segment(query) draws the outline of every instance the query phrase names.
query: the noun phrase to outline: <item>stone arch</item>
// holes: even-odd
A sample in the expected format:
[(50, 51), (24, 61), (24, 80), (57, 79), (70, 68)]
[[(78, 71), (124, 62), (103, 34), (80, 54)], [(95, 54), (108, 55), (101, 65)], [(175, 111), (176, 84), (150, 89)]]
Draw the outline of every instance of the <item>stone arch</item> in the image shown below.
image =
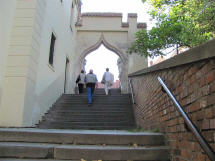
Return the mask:
[(84, 63), (84, 60), (86, 56), (100, 47), (102, 43), (107, 49), (108, 49), (118, 55), (121, 60), (122, 64), (122, 71), (121, 75), (122, 75), (120, 79), (121, 85), (121, 89), (122, 93), (127, 93), (128, 91), (128, 84), (127, 86), (128, 78), (128, 59), (126, 55), (119, 49), (110, 43), (106, 40), (104, 35), (102, 33), (98, 41), (93, 45), (84, 50), (81, 54), (78, 61), (77, 61), (78, 63), (76, 67), (78, 67), (78, 74), (82, 68), (82, 64)]
[(110, 42), (109, 44), (102, 33), (100, 38), (95, 44), (88, 48), (83, 51), (81, 55), (79, 60), (81, 60), (78, 62), (83, 63), (84, 58), (90, 53), (94, 51), (99, 48), (102, 44), (108, 49), (118, 55), (122, 61), (123, 64), (126, 64), (128, 61), (128, 59), (122, 51), (113, 45), (110, 44)]

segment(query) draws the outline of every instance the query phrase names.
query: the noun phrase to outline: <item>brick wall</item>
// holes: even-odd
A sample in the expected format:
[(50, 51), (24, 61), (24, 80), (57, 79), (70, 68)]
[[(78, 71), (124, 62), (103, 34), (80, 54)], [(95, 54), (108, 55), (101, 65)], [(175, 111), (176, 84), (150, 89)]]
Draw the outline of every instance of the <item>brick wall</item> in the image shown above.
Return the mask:
[[(158, 75), (163, 79), (190, 118), (215, 151), (215, 52), (215, 41), (208, 42), (205, 48), (202, 46), (187, 52), (163, 63), (159, 64), (151, 69), (144, 70), (130, 75), (132, 82), (134, 92), (134, 96), (136, 104), (134, 107), (134, 111), (137, 125), (146, 129), (159, 129), (160, 132), (165, 132), (167, 143), (171, 148), (170, 152), (171, 156), (171, 161), (209, 161), (208, 157), (207, 157), (192, 133), (187, 130), (183, 120), (172, 101), (166, 93), (162, 92), (160, 83), (157, 79)], [(190, 59), (186, 62), (179, 62), (179, 64), (165, 65), (178, 60), (185, 60), (188, 55)], [(203, 58), (196, 59), (192, 58), (203, 54)], [(200, 53), (194, 53), (194, 51), (200, 51)], [(210, 53), (209, 56), (203, 53)], [(198, 50), (202, 48), (205, 50)], [(207, 47), (208, 44), (210, 48)]]

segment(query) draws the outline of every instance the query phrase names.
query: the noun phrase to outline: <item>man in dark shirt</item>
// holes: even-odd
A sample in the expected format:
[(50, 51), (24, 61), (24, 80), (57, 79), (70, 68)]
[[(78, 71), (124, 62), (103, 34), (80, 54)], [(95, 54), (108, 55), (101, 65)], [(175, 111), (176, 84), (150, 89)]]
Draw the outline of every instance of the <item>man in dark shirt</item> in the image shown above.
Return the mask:
[(97, 77), (93, 72), (92, 68), (89, 73), (85, 76), (85, 80), (88, 96), (88, 105), (91, 105), (92, 103), (92, 99), (95, 88), (96, 85), (97, 87), (97, 81), (98, 83)]

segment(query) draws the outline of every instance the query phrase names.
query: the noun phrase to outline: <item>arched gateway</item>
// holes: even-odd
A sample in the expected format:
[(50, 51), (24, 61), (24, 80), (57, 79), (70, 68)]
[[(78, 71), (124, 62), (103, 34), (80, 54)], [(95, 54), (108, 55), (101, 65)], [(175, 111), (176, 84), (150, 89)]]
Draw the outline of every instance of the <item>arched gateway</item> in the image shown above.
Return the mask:
[[(137, 23), (137, 14), (128, 14), (128, 22), (124, 23), (122, 21), (122, 13), (83, 13), (80, 20), (76, 25), (77, 32), (76, 43), (77, 43), (75, 52), (76, 58), (76, 62), (74, 68), (74, 75), (76, 76), (80, 71), (82, 67), (84, 59), (86, 55), (95, 50), (102, 44), (108, 49), (116, 53), (120, 57), (121, 61), (121, 68), (120, 77), (121, 87), (122, 93), (128, 93), (128, 73), (137, 70), (138, 66), (145, 67), (148, 65), (145, 59), (140, 57), (136, 55), (128, 55), (127, 51), (130, 44), (134, 39), (134, 36), (138, 29), (145, 28), (147, 24), (143, 23)], [(106, 61), (104, 60), (98, 60), (101, 61)], [(140, 64), (140, 59), (142, 60)]]

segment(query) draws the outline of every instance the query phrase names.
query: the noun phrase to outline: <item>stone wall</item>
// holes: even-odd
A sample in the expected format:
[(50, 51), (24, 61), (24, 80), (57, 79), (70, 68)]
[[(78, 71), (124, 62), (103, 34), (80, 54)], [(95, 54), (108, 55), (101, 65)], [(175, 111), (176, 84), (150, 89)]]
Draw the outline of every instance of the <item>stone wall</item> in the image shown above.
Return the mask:
[(162, 78), (174, 95), (184, 110), (207, 141), (215, 151), (215, 39), (201, 46), (192, 49), (182, 54), (176, 56), (164, 62), (141, 71), (139, 71), (130, 75), (132, 82), (134, 92), (135, 104), (134, 109), (137, 125), (145, 129), (158, 130), (165, 133), (167, 142), (171, 148), (170, 152), (171, 154), (171, 161), (209, 161), (208, 157), (204, 153), (194, 136), (187, 128), (183, 119), (177, 110), (172, 101), (167, 94), (163, 92), (160, 84), (156, 77), (160, 76)]

